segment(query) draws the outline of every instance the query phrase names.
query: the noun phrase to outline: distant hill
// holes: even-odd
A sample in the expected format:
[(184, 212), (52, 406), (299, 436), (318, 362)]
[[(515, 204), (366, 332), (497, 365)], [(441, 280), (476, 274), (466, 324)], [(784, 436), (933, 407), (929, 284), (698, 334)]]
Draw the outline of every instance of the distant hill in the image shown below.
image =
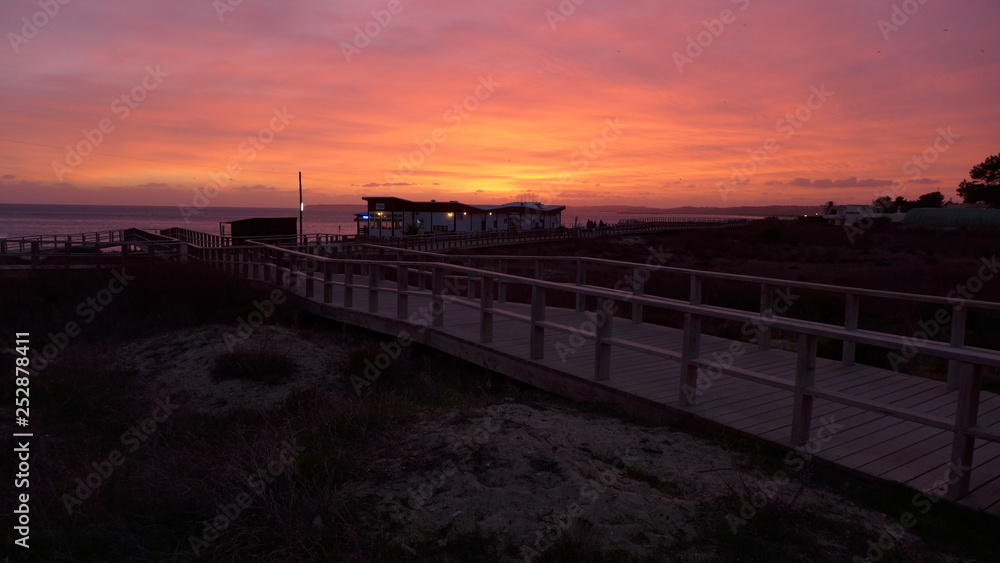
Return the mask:
[(574, 212), (613, 213), (647, 215), (674, 214), (728, 215), (769, 216), (783, 216), (810, 215), (820, 212), (821, 206), (803, 206), (781, 205), (759, 206), (721, 207), (701, 207), (687, 206), (671, 208), (655, 208), (643, 206), (630, 206), (609, 205), (605, 206), (570, 206)]

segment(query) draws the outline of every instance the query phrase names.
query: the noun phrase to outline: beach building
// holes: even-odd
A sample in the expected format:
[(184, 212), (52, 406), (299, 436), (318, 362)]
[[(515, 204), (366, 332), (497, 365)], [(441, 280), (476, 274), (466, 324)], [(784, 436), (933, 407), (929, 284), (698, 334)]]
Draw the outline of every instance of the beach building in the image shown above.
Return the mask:
[(838, 226), (851, 226), (858, 222), (866, 219), (881, 218), (887, 218), (896, 223), (902, 222), (907, 213), (884, 213), (882, 208), (870, 204), (862, 205), (851, 204), (849, 205), (838, 205), (831, 208), (823, 217), (825, 219)]
[(355, 214), (358, 234), (389, 237), (397, 237), (407, 235), (445, 233), (468, 233), (494, 231), (520, 231), (536, 229), (552, 229), (561, 226), (561, 214), (565, 207), (560, 205), (545, 205), (539, 202), (515, 202), (499, 205), (472, 205), (454, 201), (441, 201), (417, 202), (395, 197), (367, 196), (362, 198), (367, 202), (367, 211)]

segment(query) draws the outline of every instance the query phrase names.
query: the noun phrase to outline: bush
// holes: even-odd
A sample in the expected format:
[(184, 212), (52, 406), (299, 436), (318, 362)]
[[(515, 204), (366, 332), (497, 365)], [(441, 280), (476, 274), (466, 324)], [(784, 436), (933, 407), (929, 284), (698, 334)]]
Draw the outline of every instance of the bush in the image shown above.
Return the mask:
[(296, 373), (297, 367), (293, 360), (285, 353), (272, 350), (265, 344), (255, 349), (251, 348), (244, 348), (222, 354), (215, 359), (212, 373), (216, 380), (237, 379), (244, 379), (272, 384), (280, 383), (288, 379)]

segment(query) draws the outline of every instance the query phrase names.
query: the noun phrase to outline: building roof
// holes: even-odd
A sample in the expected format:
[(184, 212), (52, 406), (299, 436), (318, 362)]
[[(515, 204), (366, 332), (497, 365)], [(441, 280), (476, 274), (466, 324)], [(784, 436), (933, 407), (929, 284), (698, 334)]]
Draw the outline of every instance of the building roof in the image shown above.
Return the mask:
[(443, 201), (417, 202), (391, 196), (365, 196), (361, 198), (368, 202), (385, 204), (385, 211), (475, 211), (484, 212), (502, 210), (516, 211), (532, 210), (544, 214), (548, 214), (560, 212), (565, 209), (565, 206), (555, 205), (544, 205), (539, 202), (514, 202), (498, 205), (473, 205), (452, 201)]

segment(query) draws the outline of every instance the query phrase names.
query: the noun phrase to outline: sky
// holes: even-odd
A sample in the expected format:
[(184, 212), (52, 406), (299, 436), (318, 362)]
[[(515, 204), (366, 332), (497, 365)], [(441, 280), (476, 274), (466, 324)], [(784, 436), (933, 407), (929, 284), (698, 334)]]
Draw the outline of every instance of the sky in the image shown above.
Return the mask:
[(485, 204), (521, 200), (568, 205), (718, 206), (866, 203), (883, 194), (913, 199), (933, 190), (958, 200), (955, 189), (971, 167), (1000, 152), (1000, 3), (995, 0), (844, 0), (833, 2), (734, 0), (695, 1), (527, 0), (448, 2), (437, 0), (379, 0), (268, 2), (257, 0), (86, 2), (78, 0), (5, 0), (0, 6), (4, 44), (0, 46), (0, 203), (29, 203), (297, 207), (299, 171), (306, 204), (357, 203), (366, 195)]

